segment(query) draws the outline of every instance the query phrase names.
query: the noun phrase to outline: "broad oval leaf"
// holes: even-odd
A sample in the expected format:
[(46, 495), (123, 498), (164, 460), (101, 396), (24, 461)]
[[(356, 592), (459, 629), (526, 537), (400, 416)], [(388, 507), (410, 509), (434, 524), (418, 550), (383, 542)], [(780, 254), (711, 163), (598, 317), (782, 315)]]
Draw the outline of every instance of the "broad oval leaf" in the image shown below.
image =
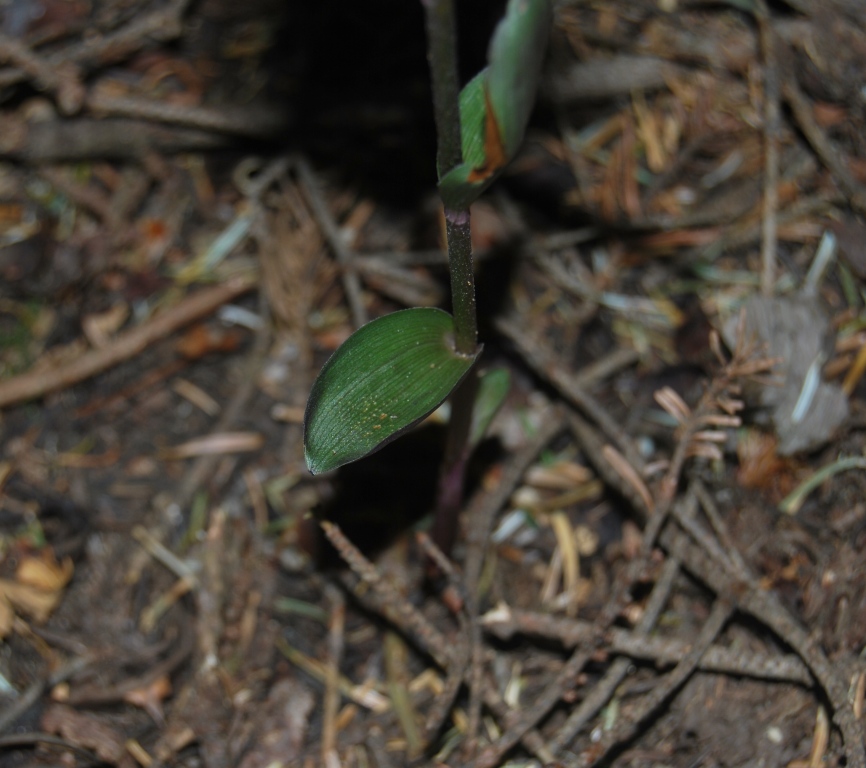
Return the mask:
[(304, 417), (304, 444), (307, 466), (313, 474), (328, 471), (370, 454), (431, 413), (450, 393), (472, 366), (477, 358), (457, 354), (454, 345), (454, 324), (451, 315), (436, 308), (414, 308), (396, 312), (374, 320), (357, 330), (336, 351), (322, 369), (311, 390)]

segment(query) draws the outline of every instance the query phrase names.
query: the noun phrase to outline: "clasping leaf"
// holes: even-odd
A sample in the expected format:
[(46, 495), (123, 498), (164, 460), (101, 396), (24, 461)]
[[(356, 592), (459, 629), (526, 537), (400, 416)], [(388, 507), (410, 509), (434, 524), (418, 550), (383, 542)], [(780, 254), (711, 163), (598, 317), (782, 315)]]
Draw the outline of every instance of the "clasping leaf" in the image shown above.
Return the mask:
[(331, 470), (372, 453), (424, 418), (440, 405), (470, 369), (478, 357), (458, 354), (454, 346), (454, 324), (451, 315), (436, 308), (414, 308), (400, 311), (376, 319), (357, 330), (336, 351), (322, 369), (311, 390), (304, 418), (304, 443), (307, 466), (314, 475)]
[(521, 144), (533, 106), (538, 82), (543, 62), (552, 15), (550, 0), (509, 0), (505, 16), (498, 25), (492, 37), (488, 53), (488, 65), (463, 88), (460, 95), (460, 113), (463, 162), (443, 175), (438, 186), (446, 207), (457, 209), (467, 207), (488, 187), (514, 155)]

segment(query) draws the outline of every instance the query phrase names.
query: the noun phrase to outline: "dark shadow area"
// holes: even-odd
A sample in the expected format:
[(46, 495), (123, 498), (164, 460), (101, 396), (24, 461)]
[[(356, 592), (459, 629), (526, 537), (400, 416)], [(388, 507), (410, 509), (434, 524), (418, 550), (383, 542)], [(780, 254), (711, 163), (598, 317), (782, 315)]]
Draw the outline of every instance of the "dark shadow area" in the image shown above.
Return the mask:
[[(434, 424), (426, 424), (401, 437), (370, 456), (338, 469), (333, 483), (334, 495), (317, 509), (318, 518), (329, 520), (339, 525), (349, 540), (369, 556), (387, 548), (396, 537), (434, 512), (438, 478), (445, 437), (446, 427)], [(502, 458), (502, 448), (497, 440), (486, 440), (474, 451), (467, 475), (466, 498), (472, 494), (485, 470)], [(343, 567), (343, 563), (334, 550), (322, 539), (320, 543), (320, 564), (324, 567)]]
[[(361, 4), (340, 0), (324, 0), (320, 3), (295, 3), (277, 34), (277, 43), (270, 54), (269, 68), (274, 78), (273, 97), (291, 105), (293, 129), (286, 142), (300, 148), (322, 167), (339, 169), (345, 180), (384, 203), (409, 208), (436, 185), (435, 163), (436, 141), (431, 102), (423, 8), (420, 1), (388, 0)], [(482, 0), (458, 5), (461, 73), (465, 81), (484, 66), (488, 39), (505, 6), (504, 0)]]

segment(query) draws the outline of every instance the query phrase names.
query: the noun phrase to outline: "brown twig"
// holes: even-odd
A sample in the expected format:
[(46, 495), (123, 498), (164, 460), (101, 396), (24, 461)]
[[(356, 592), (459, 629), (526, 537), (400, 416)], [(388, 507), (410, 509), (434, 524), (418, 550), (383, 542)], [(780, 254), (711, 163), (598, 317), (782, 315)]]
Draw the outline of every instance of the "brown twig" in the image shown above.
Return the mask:
[(452, 650), (443, 637), (427, 618), (402, 596), (397, 588), (388, 580), (383, 578), (377, 569), (345, 536), (337, 525), (328, 521), (321, 521), (320, 525), (325, 535), (343, 559), (361, 580), (379, 595), (388, 612), (388, 616), (404, 631), (414, 638), (422, 649), (429, 653), (441, 668), (448, 669), (455, 661)]
[(775, 45), (776, 39), (772, 27), (769, 11), (764, 0), (759, 0), (757, 17), (764, 60), (764, 97), (765, 101), (764, 122), (765, 163), (764, 192), (762, 219), (762, 258), (761, 289), (763, 296), (771, 296), (774, 290), (777, 237), (777, 222), (779, 166), (779, 136), (781, 127), (780, 106), (781, 97)]
[[(137, 15), (124, 27), (103, 36), (90, 37), (85, 41), (68, 47), (50, 56), (42, 63), (45, 68), (56, 69), (75, 64), (85, 70), (121, 60), (154, 41), (167, 41), (178, 37), (183, 33), (182, 19), (190, 0), (173, 0), (166, 5), (142, 16)], [(21, 65), (0, 71), (0, 88), (8, 87), (31, 77), (45, 74), (41, 68), (35, 72)], [(32, 50), (28, 49), (29, 56), (38, 56)]]
[(595, 421), (607, 436), (635, 467), (642, 467), (642, 462), (630, 439), (597, 400), (584, 390), (574, 375), (565, 370), (559, 363), (556, 356), (543, 341), (530, 337), (513, 319), (496, 319), (496, 327), (514, 343), (523, 358), (534, 371), (552, 383), (571, 404), (591, 419)]
[(152, 344), (193, 321), (209, 314), (223, 304), (252, 289), (256, 283), (256, 277), (250, 273), (233, 277), (216, 286), (193, 293), (176, 306), (157, 315), (141, 325), (119, 334), (105, 347), (89, 350), (68, 363), (44, 369), (39, 368), (0, 382), (0, 408), (40, 397), (46, 394), (64, 389), (104, 371), (135, 356)]
[(95, 753), (68, 740), (51, 734), (40, 732), (25, 732), (0, 736), (0, 750), (41, 745), (53, 746), (68, 752), (76, 753), (91, 764), (106, 762)]
[[(518, 633), (557, 641), (570, 648), (593, 641), (597, 633), (592, 622), (533, 612), (500, 607), (493, 610), (481, 619), (485, 630), (504, 640), (508, 640)], [(712, 645), (700, 661), (699, 668), (704, 671), (781, 682), (790, 682), (806, 686), (812, 685), (813, 677), (798, 656), (792, 654), (777, 656)], [(676, 664), (690, 648), (691, 642), (669, 638), (639, 636), (635, 632), (613, 627), (608, 634), (607, 653), (651, 662), (659, 667)], [(564, 746), (568, 740), (557, 736)]]
[(328, 640), (328, 654), (326, 670), (326, 682), (323, 706), (323, 720), (321, 746), (322, 765), (330, 765), (336, 757), (336, 741), (337, 731), (336, 722), (341, 696), (339, 688), (339, 673), (343, 654), (346, 605), (343, 593), (332, 585), (326, 591), (332, 606), (329, 623)]
[[(548, 745), (555, 755), (568, 744), (580, 730), (607, 702), (611, 698), (626, 675), (632, 662), (630, 658), (624, 657), (615, 660), (601, 680), (570, 715)], [(679, 571), (679, 563), (672, 558), (666, 562), (662, 572), (654, 587), (642, 616), (631, 636), (640, 644), (647, 640), (668, 598), (675, 578)]]
[[(457, 657), (445, 637), (413, 606), (407, 601), (391, 583), (381, 577), (378, 571), (333, 523), (321, 522), (322, 527), (326, 535), (352, 570), (370, 588), (370, 593), (362, 597), (356, 594), (359, 599), (396, 626), (408, 637), (413, 637), (420, 647), (434, 659), (441, 668), (448, 670), (454, 665), (464, 664), (464, 682), (471, 684), (470, 673), (463, 660)], [(497, 691), (495, 683), (485, 681), (482, 692), (485, 705), (503, 725), (511, 719), (512, 712), (503, 702)], [(550, 762), (552, 757), (545, 747), (544, 740), (537, 731), (531, 729), (522, 736), (522, 742), (527, 749), (545, 763)]]
[(298, 176), (311, 209), (317, 220), (324, 236), (342, 269), (342, 279), (353, 320), (353, 324), (357, 328), (366, 323), (368, 316), (363, 301), (360, 281), (353, 262), (354, 254), (347, 246), (321, 193), (318, 181), (306, 160), (300, 158), (297, 164)]
[(80, 109), (84, 96), (84, 88), (80, 80), (78, 69), (74, 64), (68, 62), (61, 65), (53, 65), (35, 53), (24, 43), (0, 33), (0, 61), (8, 61), (33, 80), (37, 87), (53, 93), (63, 114), (73, 114)]
[(250, 106), (217, 108), (204, 106), (194, 106), (163, 102), (139, 96), (116, 96), (102, 93), (95, 88), (85, 97), (85, 106), (94, 113), (117, 117), (134, 118), (171, 124), (212, 132), (257, 138), (273, 138), (286, 128), (287, 120), (283, 114), (272, 108)]
[(613, 747), (621, 745), (633, 738), (640, 726), (657, 711), (659, 707), (681, 688), (697, 667), (702, 657), (729, 619), (733, 611), (732, 606), (724, 600), (718, 599), (710, 615), (704, 623), (698, 637), (685, 655), (672, 671), (668, 673), (652, 692), (647, 695), (630, 718), (624, 721), (603, 737), (601, 745), (593, 745), (591, 766), (602, 761)]
[(26, 121), (17, 114), (10, 113), (3, 116), (0, 140), (0, 155), (12, 157), (31, 164), (77, 161), (96, 158), (121, 159), (146, 158), (150, 152), (168, 153), (202, 151), (224, 146), (229, 140), (223, 135), (177, 126), (163, 125), (122, 118), (95, 119), (83, 117), (32, 123)]
[(801, 90), (789, 55), (780, 56), (780, 77), (782, 85), (782, 93), (789, 106), (798, 125), (815, 152), (832, 175), (852, 206), (862, 213), (866, 213), (866, 189), (851, 173), (846, 162), (815, 120), (811, 105)]
[(775, 595), (766, 591), (753, 581), (743, 581), (689, 542), (686, 536), (669, 527), (662, 534), (660, 541), (667, 551), (679, 559), (688, 570), (719, 595), (725, 595), (733, 604), (771, 629), (779, 638), (796, 652), (811, 671), (824, 691), (834, 710), (834, 719), (842, 734), (848, 766), (852, 768), (866, 768), (866, 752), (864, 748), (864, 731), (862, 723), (855, 718), (847, 696), (848, 685), (835, 672), (833, 666), (813, 639), (797, 624), (781, 605)]

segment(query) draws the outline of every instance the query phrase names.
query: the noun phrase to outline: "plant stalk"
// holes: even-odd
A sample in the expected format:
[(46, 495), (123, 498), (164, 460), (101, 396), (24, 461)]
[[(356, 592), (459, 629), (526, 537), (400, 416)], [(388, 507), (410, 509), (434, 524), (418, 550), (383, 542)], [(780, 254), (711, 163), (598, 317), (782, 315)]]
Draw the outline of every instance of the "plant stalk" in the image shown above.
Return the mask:
[(475, 355), (477, 351), (477, 315), (470, 227), (470, 215), (469, 210), (456, 211), (445, 208), (446, 232), (452, 299), (452, 306), (455, 328), (455, 346), (458, 353), (469, 356)]
[(457, 64), (456, 30), (453, 0), (421, 0), (425, 13), (428, 48), (428, 61), (430, 66), (433, 101), (438, 143), (437, 156), (438, 174), (440, 178), (462, 162), (462, 148), (459, 103), (460, 87)]
[[(425, 8), (434, 110), (438, 138), (437, 165), (439, 178), (463, 161), (459, 105), (460, 85), (458, 75), (455, 25), (453, 0), (421, 0)], [(435, 516), (431, 537), (445, 554), (449, 554), (456, 538), (458, 518), (462, 504), (469, 450), (468, 442), (474, 403), (478, 388), (478, 378), (474, 367), (451, 395), (451, 411), (444, 459), (439, 481)], [(477, 354), (477, 318), (469, 209), (444, 209), (451, 283), (456, 349), (458, 353), (469, 356)]]

